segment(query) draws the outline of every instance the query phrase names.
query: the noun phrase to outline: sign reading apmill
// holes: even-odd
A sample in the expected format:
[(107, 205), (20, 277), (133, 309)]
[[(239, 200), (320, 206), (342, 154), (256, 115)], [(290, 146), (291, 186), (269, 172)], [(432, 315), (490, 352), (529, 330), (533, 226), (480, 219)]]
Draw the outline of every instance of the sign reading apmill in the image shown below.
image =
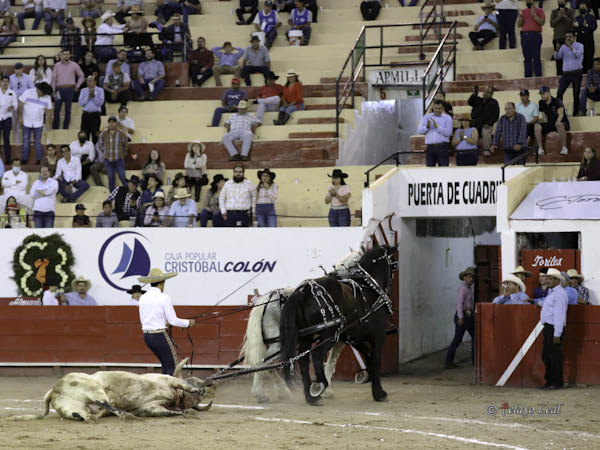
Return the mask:
[(396, 68), (381, 70), (373, 70), (369, 72), (369, 82), (371, 85), (382, 86), (421, 86), (423, 81), (422, 82), (427, 66), (419, 66), (415, 67)]

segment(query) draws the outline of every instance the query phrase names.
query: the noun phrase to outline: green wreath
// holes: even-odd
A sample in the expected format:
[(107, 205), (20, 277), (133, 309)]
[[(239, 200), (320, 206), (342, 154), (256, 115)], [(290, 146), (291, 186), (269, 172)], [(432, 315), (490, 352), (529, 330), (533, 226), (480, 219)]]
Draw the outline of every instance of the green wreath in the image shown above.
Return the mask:
[(18, 294), (22, 296), (39, 296), (42, 292), (42, 287), (48, 275), (56, 275), (60, 281), (59, 288), (63, 289), (70, 285), (75, 276), (72, 270), (75, 261), (70, 245), (64, 241), (57, 232), (44, 238), (34, 233), (25, 238), (20, 246), (15, 250), (12, 263), (14, 275), (13, 279), (17, 285)]

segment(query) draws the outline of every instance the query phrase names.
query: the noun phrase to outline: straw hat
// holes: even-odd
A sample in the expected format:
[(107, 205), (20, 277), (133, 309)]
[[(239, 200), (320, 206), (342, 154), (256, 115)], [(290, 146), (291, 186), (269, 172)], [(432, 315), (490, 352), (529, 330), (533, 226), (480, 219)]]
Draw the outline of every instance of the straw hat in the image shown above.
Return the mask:
[(162, 272), (162, 270), (158, 268), (154, 268), (150, 270), (148, 275), (144, 277), (139, 277), (138, 280), (141, 283), (157, 283), (165, 281), (178, 275), (178, 272), (166, 273)]
[(580, 275), (576, 269), (569, 269), (567, 272), (567, 274), (571, 279), (576, 278), (580, 279), (582, 281), (584, 280), (584, 276), (581, 274)]
[(516, 275), (509, 274), (504, 277), (503, 282), (510, 282), (514, 283), (520, 287), (521, 292), (525, 292), (526, 288), (522, 280), (515, 276)]
[(111, 10), (107, 10), (106, 12), (102, 14), (101, 18), (101, 22), (104, 22), (110, 18), (114, 17), (115, 15)]
[(528, 271), (525, 270), (523, 266), (519, 265), (515, 270), (515, 271), (511, 273), (514, 275), (520, 274), (524, 274), (526, 278), (532, 276), (532, 273)]
[(476, 277), (476, 269), (473, 267), (468, 267), (468, 268), (463, 271), (464, 272), (459, 273), (459, 279), (462, 280), (463, 280), (466, 275), (471, 275), (474, 277)]
[(154, 199), (159, 198), (165, 199), (165, 195), (163, 191), (156, 191), (153, 196)]
[(192, 148), (192, 147), (194, 144), (198, 144), (200, 147), (202, 152), (205, 152), (206, 148), (206, 144), (201, 142), (200, 140), (193, 140), (192, 142), (188, 143), (187, 148), (188, 152), (191, 152)]
[(86, 283), (86, 290), (90, 290), (91, 286), (91, 281), (83, 276), (78, 276), (73, 280), (71, 284), (72, 290), (76, 290), (77, 289), (77, 285), (81, 282)]
[(174, 193), (173, 198), (177, 200), (180, 199), (191, 197), (191, 193), (189, 192), (187, 188), (177, 188)]
[(238, 111), (240, 109), (247, 109), (248, 105), (246, 100), (242, 100), (238, 103), (237, 107)]
[(296, 69), (289, 69), (286, 75), (286, 77), (298, 76), (297, 75), (297, 74), (295, 70)]
[(494, 10), (496, 9), (495, 4), (492, 3), (491, 0), (486, 0), (483, 5), (481, 5), (482, 10), (486, 11), (484, 10), (488, 9)]
[(550, 268), (547, 273), (546, 276), (555, 278), (562, 282), (566, 281), (560, 271), (554, 268)]
[(136, 5), (132, 5), (129, 11), (129, 12), (132, 16), (134, 14), (138, 14), (142, 15), (143, 13), (142, 9), (139, 4), (138, 6), (136, 3)]

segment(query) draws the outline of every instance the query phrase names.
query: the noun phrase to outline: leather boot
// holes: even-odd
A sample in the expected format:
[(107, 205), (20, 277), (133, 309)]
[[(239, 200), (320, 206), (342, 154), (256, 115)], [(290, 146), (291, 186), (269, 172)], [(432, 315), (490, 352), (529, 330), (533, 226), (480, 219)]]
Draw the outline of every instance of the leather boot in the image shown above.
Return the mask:
[(289, 120), (291, 116), (290, 114), (284, 113), (284, 117), (283, 118), (280, 122), (281, 125), (285, 125)]
[(283, 121), (285, 114), (284, 112), (280, 111), (277, 119), (273, 121), (273, 124), (276, 125), (281, 125), (283, 124), (282, 120)]

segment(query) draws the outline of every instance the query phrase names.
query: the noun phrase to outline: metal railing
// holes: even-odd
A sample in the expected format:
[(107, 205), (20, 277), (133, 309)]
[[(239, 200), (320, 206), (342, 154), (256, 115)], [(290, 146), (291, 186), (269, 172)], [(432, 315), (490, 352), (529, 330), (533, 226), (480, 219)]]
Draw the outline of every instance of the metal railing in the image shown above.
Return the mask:
[[(421, 52), (419, 56), (420, 60), (425, 60), (425, 51), (424, 53), (423, 43), (426, 39), (430, 31), (435, 31), (437, 35), (437, 40), (441, 39), (442, 33), (442, 26), (441, 24), (445, 22), (444, 7), (443, 0), (425, 0), (419, 11), (420, 33)], [(432, 7), (427, 13), (426, 8), (430, 6)]]
[(525, 167), (527, 161), (527, 157), (533, 152), (535, 156), (535, 160), (536, 164), (539, 164), (539, 155), (535, 147), (528, 147), (524, 152), (518, 155), (508, 162), (501, 166), (502, 178), (502, 183), (506, 182), (505, 181), (505, 170), (508, 166), (520, 163), (522, 160)]
[(393, 159), (397, 168), (401, 164), (400, 159), (401, 155), (410, 154), (423, 154), (423, 151), (399, 151), (401, 152), (396, 152), (386, 158), (364, 172), (366, 180), (363, 187), (368, 188), (370, 185), (370, 174), (371, 172), (387, 162)]

